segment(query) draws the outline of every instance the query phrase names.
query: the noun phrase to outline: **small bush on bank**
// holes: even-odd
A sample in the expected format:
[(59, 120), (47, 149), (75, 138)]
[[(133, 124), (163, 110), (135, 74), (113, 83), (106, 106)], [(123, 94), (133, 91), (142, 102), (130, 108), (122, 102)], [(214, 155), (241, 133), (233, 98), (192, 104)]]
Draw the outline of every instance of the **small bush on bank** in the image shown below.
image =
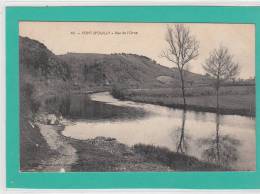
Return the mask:
[(123, 87), (119, 85), (115, 85), (112, 87), (111, 94), (112, 96), (118, 99), (124, 100), (125, 99), (125, 95), (123, 91)]

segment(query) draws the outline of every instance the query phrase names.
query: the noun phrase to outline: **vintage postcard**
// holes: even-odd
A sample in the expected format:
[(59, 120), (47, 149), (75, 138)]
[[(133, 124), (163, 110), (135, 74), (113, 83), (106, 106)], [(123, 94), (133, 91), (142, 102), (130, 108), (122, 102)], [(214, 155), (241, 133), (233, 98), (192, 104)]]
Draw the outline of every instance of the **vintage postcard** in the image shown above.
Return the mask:
[[(257, 130), (257, 62), (260, 58), (259, 51), (260, 40), (259, 35), (259, 7), (185, 7), (164, 6), (130, 7), (101, 7), (9, 7), (6, 12), (7, 94), (7, 153), (7, 187), (12, 188), (110, 189), (119, 188), (204, 188), (206, 189), (260, 188), (259, 159), (259, 134)], [(44, 183), (40, 180), (49, 180)]]
[(64, 172), (115, 171), (254, 171), (256, 167), (255, 120), (255, 26), (251, 24), (153, 23), (57, 22), (19, 22), (20, 107), (20, 163), (21, 171), (59, 171)]

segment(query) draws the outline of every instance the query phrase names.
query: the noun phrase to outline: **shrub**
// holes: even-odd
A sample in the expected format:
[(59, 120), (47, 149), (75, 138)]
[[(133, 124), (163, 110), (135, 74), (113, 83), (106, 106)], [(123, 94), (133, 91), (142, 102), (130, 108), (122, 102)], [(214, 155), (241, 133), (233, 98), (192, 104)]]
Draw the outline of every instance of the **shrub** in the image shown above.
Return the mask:
[(119, 99), (124, 100), (125, 98), (125, 94), (123, 92), (123, 87), (118, 85), (114, 85), (112, 88), (111, 93), (112, 96)]

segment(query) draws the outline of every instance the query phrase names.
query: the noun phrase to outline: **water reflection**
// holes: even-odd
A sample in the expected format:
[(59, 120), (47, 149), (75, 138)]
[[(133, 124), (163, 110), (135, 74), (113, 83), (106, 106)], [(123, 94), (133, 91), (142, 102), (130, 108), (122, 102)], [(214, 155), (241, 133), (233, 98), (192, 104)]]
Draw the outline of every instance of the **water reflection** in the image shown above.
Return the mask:
[[(192, 111), (186, 111), (159, 106), (133, 102), (129, 101), (120, 101), (114, 98), (108, 93), (99, 93), (84, 97), (84, 95), (78, 96), (70, 96), (71, 100), (61, 103), (64, 110), (68, 110), (68, 115), (74, 115), (75, 119), (75, 124), (66, 126), (62, 134), (66, 136), (78, 139), (85, 139), (94, 138), (98, 136), (111, 137), (115, 138), (119, 141), (130, 146), (140, 143), (165, 147), (173, 151), (193, 156), (201, 160), (206, 160), (218, 163), (229, 164), (232, 169), (247, 170), (255, 170), (255, 121), (249, 118), (235, 115), (217, 115), (213, 113), (203, 113)], [(145, 116), (141, 116), (137, 114), (141, 110), (145, 111)], [(67, 116), (71, 118), (74, 116)]]
[(140, 108), (126, 107), (122, 107), (109, 104), (103, 102), (99, 102), (91, 100), (87, 94), (66, 94), (58, 96), (54, 96), (46, 100), (45, 103), (46, 111), (49, 113), (58, 115), (61, 114), (66, 118), (75, 119), (84, 119), (93, 120), (108, 119), (111, 121), (120, 119), (121, 120), (125, 120), (125, 119), (129, 120), (138, 118), (143, 117), (148, 114)]
[(189, 137), (185, 137), (185, 130), (186, 114), (186, 110), (183, 110), (182, 115), (182, 122), (181, 127), (177, 128), (176, 133), (177, 131), (177, 136), (176, 134), (177, 140), (176, 151), (181, 153), (186, 153), (188, 150), (188, 142)]
[(216, 126), (215, 135), (209, 136), (211, 137), (199, 139), (199, 144), (203, 147), (207, 147), (203, 150), (202, 154), (202, 158), (210, 162), (213, 162), (221, 165), (228, 166), (238, 160), (238, 149), (240, 145), (241, 144), (239, 140), (229, 135), (221, 135), (220, 130), (220, 115), (216, 113)]

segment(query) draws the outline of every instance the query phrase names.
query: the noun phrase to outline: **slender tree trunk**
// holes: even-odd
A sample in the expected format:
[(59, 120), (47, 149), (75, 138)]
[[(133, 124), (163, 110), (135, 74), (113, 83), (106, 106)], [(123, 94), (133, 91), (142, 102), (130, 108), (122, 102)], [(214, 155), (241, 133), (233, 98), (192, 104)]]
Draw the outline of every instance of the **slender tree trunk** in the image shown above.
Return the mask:
[(217, 156), (217, 163), (220, 163), (220, 152), (219, 143), (220, 145), (219, 138), (219, 114), (217, 114), (216, 119), (216, 142)]
[(217, 163), (220, 163), (220, 152), (219, 148), (220, 150), (219, 145), (219, 85), (220, 87), (219, 80), (219, 76), (218, 78), (217, 86), (216, 88), (217, 104), (217, 108), (216, 123), (216, 141), (217, 157)]
[(185, 152), (183, 151), (184, 143), (184, 128), (181, 128), (181, 134), (179, 143), (177, 149), (177, 153), (181, 152), (181, 153)]
[(219, 88), (218, 87), (216, 92), (217, 94), (217, 114), (219, 114)]
[(184, 152), (183, 148), (184, 150), (185, 139), (184, 141), (185, 133), (184, 135), (185, 129), (186, 114), (186, 110), (183, 110), (182, 120), (181, 133), (180, 139), (179, 143), (177, 147), (177, 152), (178, 154), (180, 150), (182, 154)]
[(185, 91), (184, 80), (183, 76), (183, 72), (184, 71), (180, 70), (181, 84), (182, 91), (183, 101), (184, 109), (186, 109), (186, 104)]

